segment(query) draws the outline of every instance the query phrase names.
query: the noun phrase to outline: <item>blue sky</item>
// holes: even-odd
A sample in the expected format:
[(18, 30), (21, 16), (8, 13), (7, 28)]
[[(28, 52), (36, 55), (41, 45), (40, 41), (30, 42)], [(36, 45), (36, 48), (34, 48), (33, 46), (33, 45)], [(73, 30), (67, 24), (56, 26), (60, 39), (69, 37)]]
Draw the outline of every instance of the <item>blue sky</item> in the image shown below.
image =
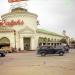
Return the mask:
[[(65, 30), (66, 30), (67, 33), (66, 34), (70, 36), (75, 37), (75, 0), (30, 0), (26, 3), (28, 4), (27, 9), (31, 12), (36, 13), (38, 15), (38, 19), (40, 23), (39, 27), (42, 28), (43, 28), (50, 31), (59, 33), (60, 35), (64, 29)], [(4, 14), (5, 13), (9, 12), (10, 7), (10, 3), (8, 3), (8, 0), (1, 0), (0, 3), (0, 15)]]

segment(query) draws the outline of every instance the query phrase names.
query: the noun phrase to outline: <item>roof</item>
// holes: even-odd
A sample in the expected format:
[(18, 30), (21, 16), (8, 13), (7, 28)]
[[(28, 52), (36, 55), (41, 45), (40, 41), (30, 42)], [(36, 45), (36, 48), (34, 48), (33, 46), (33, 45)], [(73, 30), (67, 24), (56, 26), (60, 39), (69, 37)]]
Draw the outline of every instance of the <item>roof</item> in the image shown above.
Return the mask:
[(50, 35), (62, 37), (64, 36), (58, 34), (54, 32), (52, 32), (42, 29), (37, 29), (37, 33), (41, 33)]
[(14, 14), (27, 14), (32, 15), (38, 17), (36, 14), (26, 11), (28, 10), (23, 8), (17, 7), (19, 8), (15, 8), (10, 11), (12, 12), (9, 12), (1, 16), (1, 17)]
[[(37, 33), (41, 33), (50, 35), (55, 36), (63, 37), (63, 36), (58, 34), (54, 32), (52, 32), (42, 29), (37, 29), (36, 31)], [(15, 30), (10, 27), (5, 27), (1, 26), (0, 28), (0, 32), (11, 32)]]

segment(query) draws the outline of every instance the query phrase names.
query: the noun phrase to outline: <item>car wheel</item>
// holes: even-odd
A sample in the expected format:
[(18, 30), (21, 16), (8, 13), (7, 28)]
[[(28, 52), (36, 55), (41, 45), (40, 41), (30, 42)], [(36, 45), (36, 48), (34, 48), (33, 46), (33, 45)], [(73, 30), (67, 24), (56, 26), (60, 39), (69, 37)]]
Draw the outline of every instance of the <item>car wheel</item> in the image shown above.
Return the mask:
[(42, 51), (41, 56), (46, 56), (46, 54), (47, 53), (43, 52)]
[(1, 54), (1, 57), (5, 57), (5, 54)]
[(69, 50), (66, 50), (67, 53), (69, 53)]
[(61, 52), (60, 51), (59, 56), (63, 56), (64, 54), (65, 53)]

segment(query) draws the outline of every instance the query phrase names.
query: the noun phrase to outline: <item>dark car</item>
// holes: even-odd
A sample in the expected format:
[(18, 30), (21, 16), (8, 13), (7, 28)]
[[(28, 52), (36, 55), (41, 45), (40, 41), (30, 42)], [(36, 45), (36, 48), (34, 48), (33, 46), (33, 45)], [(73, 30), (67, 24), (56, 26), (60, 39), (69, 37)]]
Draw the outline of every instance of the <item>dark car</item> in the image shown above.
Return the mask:
[(5, 51), (0, 49), (0, 57), (5, 57), (6, 53)]
[(70, 48), (69, 45), (67, 45), (63, 48), (65, 48), (65, 52), (69, 52)]
[(37, 54), (41, 54), (39, 55), (44, 56), (48, 54), (59, 54), (59, 56), (63, 56), (65, 52), (64, 48), (60, 46), (53, 47), (51, 46), (41, 46), (39, 49), (38, 47)]

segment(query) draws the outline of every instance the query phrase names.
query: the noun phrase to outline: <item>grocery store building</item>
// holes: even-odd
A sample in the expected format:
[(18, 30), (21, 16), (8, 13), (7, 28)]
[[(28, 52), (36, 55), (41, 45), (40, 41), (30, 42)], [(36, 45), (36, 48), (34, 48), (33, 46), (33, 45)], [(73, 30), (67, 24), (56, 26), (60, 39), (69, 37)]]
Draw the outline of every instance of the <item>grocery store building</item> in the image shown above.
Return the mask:
[(36, 50), (38, 46), (43, 45), (60, 45), (61, 43), (59, 42), (61, 38), (62, 40), (63, 36), (60, 35), (52, 32), (51, 32), (41, 29), (36, 28), (38, 27), (38, 22), (37, 18), (38, 16), (36, 14), (28, 12), (27, 9), (21, 8), (14, 8), (16, 9), (12, 9), (9, 13), (7, 13), (1, 16), (2, 20), (0, 20), (0, 47), (4, 46), (8, 46), (12, 48), (16, 48), (17, 50), (21, 49), (19, 50)]

